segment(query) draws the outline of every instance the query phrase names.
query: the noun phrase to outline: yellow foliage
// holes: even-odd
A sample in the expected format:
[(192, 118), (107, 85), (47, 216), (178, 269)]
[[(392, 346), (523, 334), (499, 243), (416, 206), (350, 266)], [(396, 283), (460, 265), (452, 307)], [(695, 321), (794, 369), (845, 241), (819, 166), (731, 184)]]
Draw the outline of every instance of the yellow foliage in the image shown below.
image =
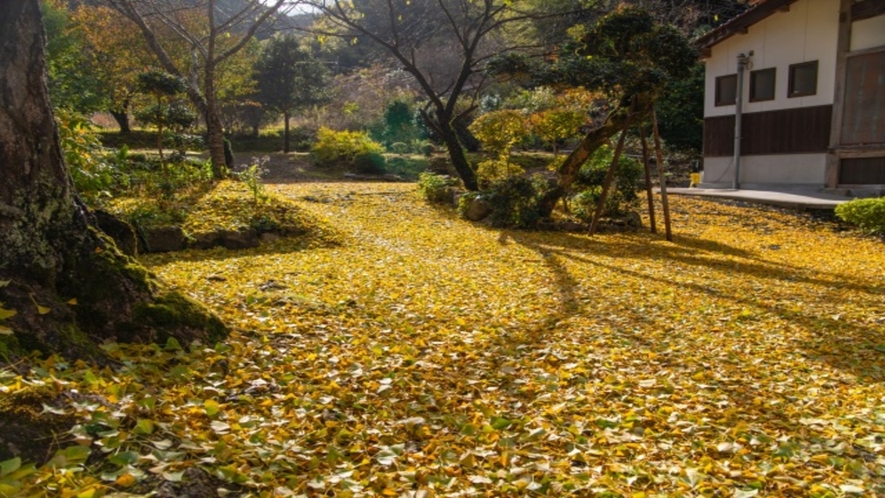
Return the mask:
[[(114, 463), (64, 474), (69, 486), (94, 486), (89, 474), (133, 467), (118, 473), (121, 487), (149, 472), (173, 481), (195, 461), (220, 477), (266, 497), (283, 488), (304, 495), (551, 496), (747, 496), (830, 496), (885, 493), (885, 254), (879, 241), (832, 230), (823, 223), (796, 214), (671, 197), (675, 242), (644, 232), (587, 235), (494, 230), (463, 221), (423, 204), (410, 184), (336, 184), (269, 185), (268, 190), (292, 200), (309, 217), (332, 220), (346, 243), (305, 249), (294, 241), (282, 241), (270, 251), (150, 256), (143, 261), (166, 280), (214, 307), (236, 330), (227, 342), (170, 349), (140, 346), (106, 346), (120, 367), (69, 365), (3, 371), (0, 391), (62, 382), (85, 398), (116, 396), (115, 404), (79, 403), (66, 408), (84, 422), (101, 421), (96, 441)], [(40, 468), (24, 480), (37, 491), (62, 473)], [(154, 432), (133, 431), (137, 419), (153, 421)]]

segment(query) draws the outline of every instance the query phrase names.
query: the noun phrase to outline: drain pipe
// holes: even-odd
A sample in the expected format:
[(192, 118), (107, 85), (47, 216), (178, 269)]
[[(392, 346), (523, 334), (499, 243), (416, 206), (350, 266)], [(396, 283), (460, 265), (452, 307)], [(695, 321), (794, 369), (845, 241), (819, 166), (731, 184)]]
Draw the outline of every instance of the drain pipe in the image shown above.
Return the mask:
[(743, 91), (744, 73), (749, 62), (749, 56), (742, 53), (737, 56), (737, 75), (735, 105), (735, 120), (734, 143), (734, 160), (735, 170), (732, 188), (738, 190), (740, 186), (739, 180), (740, 176), (741, 150)]

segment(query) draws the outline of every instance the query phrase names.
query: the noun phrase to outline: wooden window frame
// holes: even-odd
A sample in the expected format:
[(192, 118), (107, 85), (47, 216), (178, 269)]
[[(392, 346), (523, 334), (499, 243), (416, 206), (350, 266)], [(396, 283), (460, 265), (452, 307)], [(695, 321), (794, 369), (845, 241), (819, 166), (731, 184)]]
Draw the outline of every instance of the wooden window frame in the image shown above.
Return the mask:
[[(719, 107), (731, 105), (735, 105), (737, 97), (736, 93), (737, 91), (737, 73), (730, 74), (721, 76), (715, 78), (714, 99), (714, 103), (716, 107)], [(724, 102), (721, 100), (720, 89), (720, 80), (732, 78), (734, 79), (735, 93), (735, 99), (729, 102)]]
[[(819, 71), (819, 60), (793, 64), (789, 66), (788, 77), (788, 98), (802, 97), (807, 96), (816, 95), (817, 91)], [(795, 70), (804, 67), (814, 67), (814, 89), (810, 92), (798, 92), (794, 91), (795, 79)]]
[[(750, 70), (749, 81), (749, 102), (759, 102), (775, 100), (776, 98), (776, 69), (775, 67), (751, 71)], [(759, 75), (764, 73), (772, 73), (772, 89), (770, 98), (760, 98), (755, 96), (756, 92), (756, 81), (755, 76)]]

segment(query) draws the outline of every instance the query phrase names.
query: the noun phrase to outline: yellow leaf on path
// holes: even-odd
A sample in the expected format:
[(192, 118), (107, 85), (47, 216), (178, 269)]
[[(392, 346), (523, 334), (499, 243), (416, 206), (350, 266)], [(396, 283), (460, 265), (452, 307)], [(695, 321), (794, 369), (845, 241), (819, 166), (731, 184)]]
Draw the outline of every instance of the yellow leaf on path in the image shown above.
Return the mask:
[(116, 479), (115, 484), (122, 487), (129, 487), (135, 484), (136, 480), (133, 475), (129, 473), (125, 473)]

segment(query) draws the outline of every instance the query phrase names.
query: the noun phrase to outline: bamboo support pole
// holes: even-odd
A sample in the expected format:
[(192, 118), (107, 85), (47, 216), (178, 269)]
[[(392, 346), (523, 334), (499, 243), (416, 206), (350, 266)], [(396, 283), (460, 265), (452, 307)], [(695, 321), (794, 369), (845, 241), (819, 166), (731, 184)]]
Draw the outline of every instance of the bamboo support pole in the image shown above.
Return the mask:
[(658, 172), (661, 194), (662, 207), (664, 219), (666, 241), (672, 241), (671, 223), (666, 183), (666, 179), (664, 173), (664, 169), (657, 118), (656, 117), (656, 112), (653, 108), (652, 112), (653, 128), (653, 133)]
[(653, 193), (651, 179), (651, 173), (649, 152), (646, 134), (644, 127), (639, 126), (642, 151), (644, 170), (646, 189), (650, 229), (651, 233), (657, 233), (655, 213)]
[(591, 225), (589, 232), (590, 236), (595, 235), (599, 220), (603, 212), (607, 195), (614, 177), (614, 172), (616, 168), (623, 149), (627, 131), (626, 127), (622, 132), (617, 144), (612, 161), (603, 183), (602, 190)]

